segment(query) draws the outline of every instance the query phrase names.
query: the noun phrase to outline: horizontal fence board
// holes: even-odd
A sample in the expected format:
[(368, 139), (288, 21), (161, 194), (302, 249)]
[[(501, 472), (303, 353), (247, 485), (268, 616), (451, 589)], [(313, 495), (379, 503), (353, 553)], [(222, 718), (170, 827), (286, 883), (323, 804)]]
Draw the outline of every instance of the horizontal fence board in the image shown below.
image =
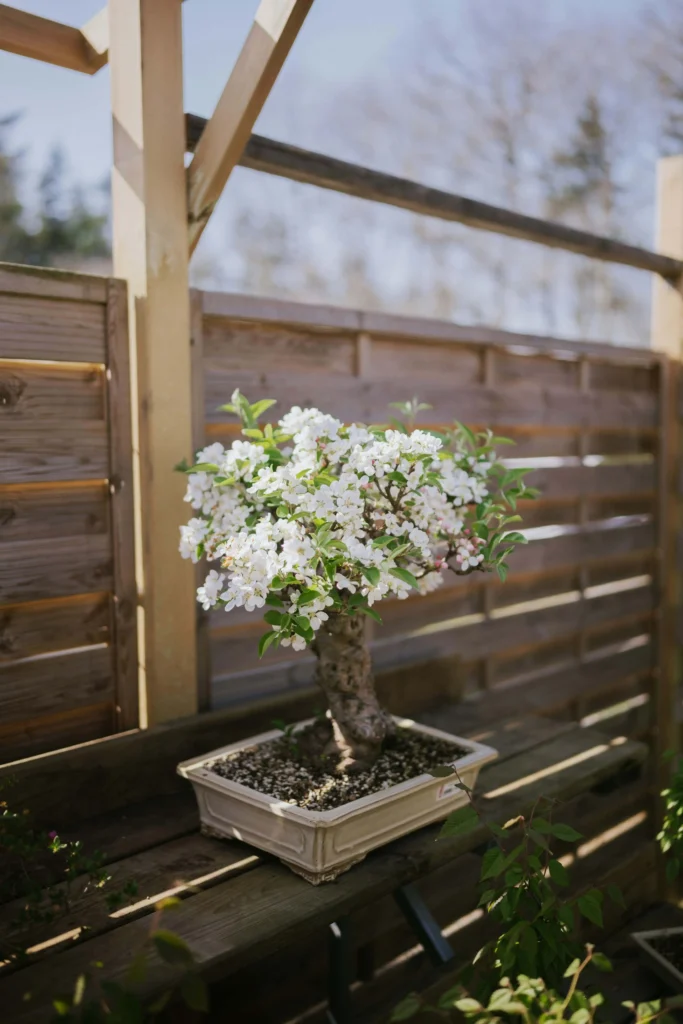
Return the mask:
[(262, 324), (275, 324), (320, 331), (337, 330), (368, 333), (373, 336), (417, 342), (437, 342), (449, 345), (461, 345), (501, 349), (517, 347), (569, 358), (584, 356), (608, 363), (653, 366), (662, 364), (662, 354), (651, 348), (622, 347), (608, 342), (590, 342), (520, 333), (482, 325), (461, 325), (448, 320), (430, 319), (378, 312), (360, 311), (349, 307), (320, 305), (232, 293), (201, 291), (199, 295), (205, 317)]
[(6, 726), (0, 725), (0, 764), (34, 756), (47, 751), (53, 751), (105, 737), (115, 732), (114, 704), (110, 701), (78, 709), (35, 718), (28, 721), (13, 722)]
[(60, 417), (47, 415), (32, 422), (15, 422), (9, 417), (5, 420), (0, 411), (0, 481), (6, 484), (60, 481), (103, 480), (109, 476), (109, 462), (106, 424), (103, 419), (86, 421), (71, 421), (68, 416)]
[[(637, 393), (606, 393), (598, 403), (593, 395), (568, 389), (548, 389), (534, 385), (514, 390), (481, 386), (451, 387), (426, 382), (418, 397), (433, 408), (420, 414), (417, 421), (447, 423), (457, 419), (476, 426), (576, 427), (599, 429), (655, 428), (657, 424), (657, 401), (652, 395)], [(386, 383), (341, 377), (329, 381), (323, 376), (272, 372), (263, 370), (224, 372), (214, 367), (209, 359), (206, 364), (206, 416), (210, 423), (226, 420), (226, 414), (218, 411), (237, 386), (252, 401), (265, 397), (277, 397), (280, 410), (285, 411), (292, 406), (314, 406), (347, 421), (385, 422), (392, 413), (388, 404), (406, 397)], [(271, 418), (283, 415), (279, 410)]]
[(443, 382), (449, 380), (461, 386), (466, 383), (479, 384), (483, 379), (483, 352), (474, 348), (460, 347), (448, 347), (427, 342), (417, 344), (410, 342), (371, 338), (367, 366), (363, 375), (371, 379), (392, 381), (397, 377), (402, 383), (390, 385), (404, 389), (406, 379), (415, 380), (418, 388), (422, 387), (424, 382), (430, 379)]
[(11, 605), (0, 605), (0, 663), (71, 648), (106, 643), (110, 638), (110, 596), (104, 593), (47, 601), (35, 601)]
[(30, 296), (5, 295), (0, 292), (0, 358), (19, 359), (57, 360), (103, 364), (105, 360), (105, 305)]
[(109, 536), (105, 534), (55, 540), (22, 541), (2, 546), (0, 558), (0, 604), (52, 598), (108, 590), (112, 585), (112, 554)]
[(103, 277), (50, 268), (40, 268), (2, 262), (0, 266), (0, 293), (68, 300), (76, 300), (81, 302), (105, 304), (107, 299), (107, 279)]
[(66, 654), (34, 659), (9, 665), (0, 665), (0, 721), (5, 722), (27, 720), (114, 700), (115, 690), (110, 647), (104, 647), (77, 651)]
[[(467, 660), (494, 655), (505, 651), (545, 644), (559, 637), (572, 636), (586, 629), (592, 629), (609, 620), (639, 616), (650, 613), (654, 607), (654, 591), (649, 585), (620, 593), (578, 600), (528, 612), (521, 608), (517, 613), (470, 623), (463, 621), (432, 623), (412, 635), (393, 636), (382, 639), (380, 626), (375, 641), (371, 643), (373, 666), (378, 674), (452, 656)], [(260, 666), (242, 674), (244, 683), (252, 685), (255, 691), (304, 686), (312, 681), (314, 658), (308, 655), (268, 667), (268, 654), (260, 663), (254, 652), (252, 664)], [(227, 696), (232, 680), (231, 644), (237, 643), (242, 658), (247, 647), (246, 641), (217, 640), (212, 645), (212, 665), (216, 680), (216, 696), (222, 689)], [(255, 651), (257, 639), (255, 635), (249, 638)]]
[(104, 375), (101, 369), (93, 367), (46, 365), (35, 362), (0, 362), (0, 423), (4, 421), (18, 431), (24, 422), (39, 422), (44, 424), (45, 419), (86, 420), (103, 420), (105, 416), (104, 393)]
[(527, 484), (538, 489), (542, 500), (568, 500), (583, 496), (621, 495), (633, 492), (653, 492), (657, 486), (656, 467), (652, 464), (629, 465), (569, 466), (563, 467), (534, 469), (524, 478)]
[(93, 484), (65, 485), (50, 485), (0, 486), (0, 553), (3, 544), (25, 540), (36, 540), (49, 537), (80, 536), (107, 533), (109, 529), (108, 489), (104, 481)]
[(226, 373), (260, 365), (303, 373), (317, 373), (354, 375), (356, 367), (356, 337), (337, 332), (314, 334), (294, 330), (285, 326), (257, 325), (207, 318), (203, 324), (204, 358), (209, 360), (212, 367)]

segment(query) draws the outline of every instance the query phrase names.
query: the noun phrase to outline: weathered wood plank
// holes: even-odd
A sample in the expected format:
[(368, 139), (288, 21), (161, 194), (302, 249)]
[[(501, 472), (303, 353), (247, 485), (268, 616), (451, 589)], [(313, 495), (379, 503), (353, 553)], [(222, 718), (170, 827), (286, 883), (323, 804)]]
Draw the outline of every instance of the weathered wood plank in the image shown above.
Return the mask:
[(108, 520), (109, 516), (107, 486), (103, 481), (88, 483), (5, 485), (0, 484), (0, 545), (6, 545), (19, 541), (35, 541), (46, 538), (73, 537), (107, 533), (109, 528)]
[(654, 494), (657, 486), (657, 477), (655, 464), (638, 463), (594, 466), (576, 466), (536, 469), (529, 473), (525, 480), (528, 485), (539, 489), (543, 500), (549, 501), (566, 500), (575, 500), (580, 497), (601, 497), (637, 493)]
[[(219, 318), (199, 316), (203, 323), (204, 345), (204, 360), (210, 360), (212, 367), (220, 368), (226, 374), (257, 365), (287, 368), (303, 373), (321, 373), (353, 376), (355, 367), (355, 340), (352, 335), (333, 330), (317, 334), (277, 324), (253, 324)], [(202, 293), (198, 293), (197, 304), (201, 303)]]
[(103, 419), (84, 421), (71, 421), (67, 414), (62, 419), (56, 411), (31, 421), (22, 418), (20, 423), (0, 415), (0, 478), (3, 483), (26, 483), (60, 481), (105, 480), (109, 471), (106, 425)]
[(4, 723), (20, 721), (112, 700), (115, 694), (110, 648), (103, 646), (43, 658), (39, 658), (0, 666), (0, 718)]
[(101, 364), (105, 362), (105, 313), (103, 305), (79, 301), (3, 294), (0, 289), (0, 358), (16, 359), (59, 360)]
[(52, 539), (16, 542), (2, 546), (2, 555), (0, 559), (0, 604), (46, 599), (109, 590), (112, 586), (112, 556), (109, 536), (104, 533), (79, 537), (62, 538), (58, 544)]
[(104, 304), (106, 300), (106, 280), (100, 276), (85, 274), (52, 268), (42, 268), (2, 262), (0, 266), (0, 293), (87, 302)]
[[(202, 971), (224, 975), (297, 939), (395, 889), (397, 885), (436, 868), (475, 847), (488, 835), (484, 825), (469, 836), (435, 842), (438, 825), (405, 838), (372, 855), (332, 886), (310, 887), (278, 864), (264, 865), (183, 901), (174, 914), (174, 930), (188, 942)], [(612, 746), (595, 732), (575, 730), (482, 773), (482, 789), (490, 815), (500, 818), (529, 807), (538, 794), (567, 799), (612, 774), (622, 764), (643, 759), (644, 747), (628, 742)], [(68, 949), (43, 962), (11, 976), (0, 984), (0, 995), (18, 1024), (43, 1020), (46, 1001), (51, 999), (56, 981), (77, 974), (83, 962), (100, 958), (106, 965), (109, 978), (120, 978), (129, 963), (130, 949), (138, 947), (147, 924), (138, 920), (75, 948)], [(163, 987), (169, 969), (154, 957), (143, 990), (148, 996)], [(27, 990), (34, 994), (29, 1003), (22, 998)]]
[(0, 663), (12, 661), (71, 648), (107, 643), (110, 635), (110, 597), (106, 592), (58, 599), (0, 606)]
[(25, 423), (39, 422), (45, 430), (45, 420), (61, 418), (67, 421), (99, 420), (104, 419), (104, 372), (96, 367), (50, 366), (18, 361), (0, 362), (0, 422), (10, 426), (14, 431), (19, 432)]
[(135, 557), (132, 417), (130, 386), (130, 371), (127, 293), (125, 283), (110, 278), (108, 288), (106, 335), (106, 355), (107, 361), (106, 390), (109, 460), (108, 480), (113, 576), (111, 639), (116, 683), (117, 728), (124, 730), (137, 726), (139, 719), (138, 673), (137, 596)]
[(54, 751), (100, 739), (112, 733), (115, 728), (115, 711), (113, 703), (109, 700), (104, 702), (80, 708), (60, 711), (46, 715), (0, 724), (0, 762), (11, 762), (40, 755), (47, 751)]
[[(415, 182), (252, 134), (239, 161), (241, 166), (308, 184), (427, 215), (581, 254), (593, 258), (649, 270), (671, 279), (679, 277), (683, 270), (679, 260), (575, 229), (559, 223), (546, 221), (425, 186)], [(193, 150), (207, 121), (196, 115), (186, 115), (187, 148)]]
[[(474, 426), (493, 425), (498, 430), (516, 426), (555, 427), (597, 429), (653, 428), (657, 426), (657, 401), (652, 395), (638, 392), (606, 392), (598, 403), (591, 394), (583, 394), (569, 388), (547, 389), (534, 385), (518, 389), (502, 389), (484, 386), (456, 387), (424, 382), (419, 398), (433, 407), (417, 416), (421, 423), (447, 423), (457, 419)], [(318, 407), (346, 421), (371, 422), (386, 422), (391, 413), (389, 403), (402, 398), (395, 389), (382, 382), (341, 377), (331, 380), (315, 375), (298, 375), (265, 368), (224, 372), (209, 359), (205, 361), (206, 381), (206, 416), (209, 423), (225, 422), (227, 416), (218, 410), (237, 386), (251, 399), (263, 396), (277, 398), (280, 410), (285, 411), (293, 405)], [(272, 416), (283, 415), (273, 410)]]

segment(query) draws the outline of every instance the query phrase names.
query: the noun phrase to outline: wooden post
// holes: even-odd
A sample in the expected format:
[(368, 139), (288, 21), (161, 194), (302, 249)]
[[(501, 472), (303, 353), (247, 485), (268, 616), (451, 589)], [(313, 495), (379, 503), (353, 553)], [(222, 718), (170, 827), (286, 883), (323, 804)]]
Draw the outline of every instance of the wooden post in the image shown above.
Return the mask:
[(197, 708), (194, 567), (178, 555), (179, 526), (188, 517), (188, 506), (183, 502), (184, 478), (172, 469), (179, 460), (192, 456), (192, 393), (182, 70), (181, 0), (112, 0), (110, 7), (110, 47), (114, 152), (112, 181), (114, 273), (128, 281), (132, 362), (133, 421), (136, 489), (137, 575), (144, 625), (140, 635), (141, 691), (146, 697), (146, 720), (149, 725), (194, 713)]
[[(669, 359), (660, 368), (661, 405), (659, 454), (660, 472), (659, 507), (659, 579), (658, 668), (652, 687), (655, 764), (653, 774), (658, 793), (669, 780), (672, 763), (663, 761), (664, 751), (679, 749), (679, 733), (678, 710), (680, 698), (681, 668), (680, 625), (683, 593), (680, 545), (683, 507), (680, 483), (681, 429), (680, 408), (680, 367), (683, 354), (683, 279), (673, 283), (657, 277), (654, 282), (652, 317), (652, 347), (666, 354)], [(683, 155), (660, 159), (658, 171), (657, 247), (663, 254), (683, 256)], [(661, 889), (666, 893), (666, 884), (663, 880)]]

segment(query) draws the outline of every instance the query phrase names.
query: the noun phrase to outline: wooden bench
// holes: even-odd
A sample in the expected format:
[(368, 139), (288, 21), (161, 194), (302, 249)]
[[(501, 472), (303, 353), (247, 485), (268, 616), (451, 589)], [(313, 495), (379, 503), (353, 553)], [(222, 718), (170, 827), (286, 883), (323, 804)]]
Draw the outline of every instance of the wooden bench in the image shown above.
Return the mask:
[[(441, 925), (446, 913), (477, 905), (474, 889), (478, 874), (478, 856), (472, 853), (491, 837), (484, 824), (466, 837), (438, 840), (439, 826), (425, 828), (374, 853), (334, 883), (314, 888), (277, 862), (240, 843), (206, 838), (197, 831), (197, 815), (190, 787), (74, 825), (73, 832), (90, 849), (106, 850), (113, 888), (119, 889), (129, 881), (137, 882), (137, 895), (113, 913), (107, 912), (101, 891), (75, 897), (68, 914), (52, 927), (52, 944), (34, 953), (35, 962), (0, 974), (0, 1001), (7, 1024), (33, 1024), (50, 1018), (51, 1000), (95, 960), (104, 963), (103, 975), (120, 981), (150, 928), (149, 914), (161, 896), (173, 894), (183, 899), (164, 923), (187, 941), (205, 978), (239, 988), (254, 964), (273, 954), (290, 961), (307, 942), (315, 953), (329, 932), (336, 966), (332, 997), (342, 1017), (348, 1010), (348, 981), (359, 978), (355, 958), (402, 921), (392, 896), (401, 887), (425, 879), (421, 891)], [(570, 803), (559, 818), (580, 824), (587, 837), (601, 833), (647, 801), (647, 784), (638, 776), (648, 750), (642, 743), (534, 715), (494, 723), (478, 706), (457, 709), (461, 734), (481, 738), (501, 751), (499, 760), (483, 770), (478, 788), (479, 803), (487, 818), (501, 822), (529, 810), (540, 795)], [(639, 862), (628, 865), (641, 881), (654, 878), (654, 847), (649, 830), (637, 823), (637, 843), (628, 832), (629, 850), (638, 849)], [(168, 986), (173, 970), (153, 953), (141, 991), (150, 999)], [(245, 997), (243, 1020), (277, 1020), (263, 1009), (263, 985)], [(310, 1004), (326, 999), (323, 952), (317, 980), (308, 995)], [(17, 905), (0, 907), (0, 929), (16, 916)], [(306, 970), (302, 967), (288, 986), (304, 985)], [(347, 942), (344, 921), (353, 923), (357, 939)], [(598, 790), (620, 783), (620, 799)], [(445, 888), (443, 878), (453, 864), (458, 869)], [(444, 724), (444, 714), (431, 714), (423, 718)], [(87, 927), (87, 938), (78, 938), (78, 929)], [(365, 976), (372, 978), (366, 959)], [(436, 893), (429, 885), (436, 878)]]

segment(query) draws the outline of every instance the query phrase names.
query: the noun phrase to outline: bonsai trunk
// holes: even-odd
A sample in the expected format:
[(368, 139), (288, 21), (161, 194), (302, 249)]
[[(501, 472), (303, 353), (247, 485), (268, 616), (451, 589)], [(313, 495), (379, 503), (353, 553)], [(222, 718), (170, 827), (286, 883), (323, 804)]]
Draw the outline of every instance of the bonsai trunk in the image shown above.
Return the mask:
[(364, 617), (330, 613), (329, 618), (317, 632), (314, 649), (318, 659), (315, 678), (325, 695), (328, 706), (328, 719), (320, 728), (320, 737), (325, 743), (322, 754), (339, 757), (338, 770), (359, 771), (369, 768), (380, 754), (385, 739), (394, 732), (393, 722), (389, 714), (380, 707), (375, 690), (369, 651), (364, 641)]

